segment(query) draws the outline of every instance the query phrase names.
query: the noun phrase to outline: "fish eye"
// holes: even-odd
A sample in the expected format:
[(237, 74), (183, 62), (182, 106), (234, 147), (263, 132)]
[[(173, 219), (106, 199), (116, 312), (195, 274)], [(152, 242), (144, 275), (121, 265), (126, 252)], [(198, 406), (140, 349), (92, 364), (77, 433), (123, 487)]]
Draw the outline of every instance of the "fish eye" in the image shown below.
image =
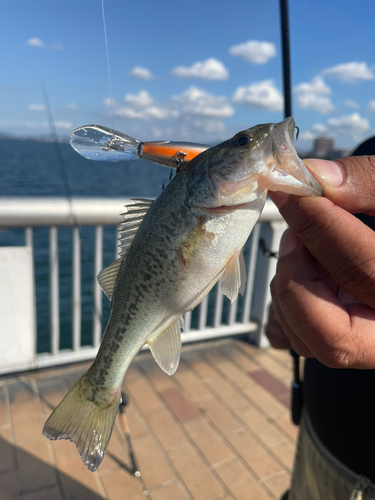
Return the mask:
[(252, 142), (253, 140), (253, 138), (251, 134), (241, 133), (237, 135), (232, 139), (232, 145), (236, 147), (241, 146), (239, 147), (244, 146)]

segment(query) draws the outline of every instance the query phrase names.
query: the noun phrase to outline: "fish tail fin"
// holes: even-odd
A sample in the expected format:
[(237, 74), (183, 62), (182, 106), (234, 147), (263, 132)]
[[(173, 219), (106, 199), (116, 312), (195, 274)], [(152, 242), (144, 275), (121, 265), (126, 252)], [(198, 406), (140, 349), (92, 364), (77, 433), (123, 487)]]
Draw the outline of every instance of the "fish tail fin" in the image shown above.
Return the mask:
[(95, 471), (102, 461), (112, 432), (120, 400), (120, 391), (115, 391), (110, 394), (94, 387), (86, 374), (77, 381), (48, 418), (43, 429), (43, 435), (52, 440), (67, 439), (75, 443), (82, 460), (86, 467), (91, 471)]

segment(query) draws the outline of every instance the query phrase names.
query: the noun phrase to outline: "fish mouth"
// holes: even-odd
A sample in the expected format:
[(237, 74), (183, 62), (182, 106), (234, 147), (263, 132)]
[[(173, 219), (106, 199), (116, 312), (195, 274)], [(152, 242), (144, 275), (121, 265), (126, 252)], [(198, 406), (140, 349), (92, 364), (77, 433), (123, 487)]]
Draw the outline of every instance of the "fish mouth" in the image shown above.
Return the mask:
[(295, 122), (292, 117), (288, 117), (283, 121), (272, 126), (270, 131), (264, 159), (267, 168), (260, 176), (258, 183), (261, 186), (272, 191), (281, 191), (286, 193), (304, 196), (320, 196), (324, 193), (322, 188), (298, 156), (294, 144), (294, 132), (296, 128)]

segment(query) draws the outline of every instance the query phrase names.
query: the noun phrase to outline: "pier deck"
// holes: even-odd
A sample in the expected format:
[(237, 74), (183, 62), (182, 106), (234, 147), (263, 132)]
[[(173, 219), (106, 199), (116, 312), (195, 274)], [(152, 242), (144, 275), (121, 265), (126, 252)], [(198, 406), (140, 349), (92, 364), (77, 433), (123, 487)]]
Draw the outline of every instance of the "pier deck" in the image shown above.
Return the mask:
[(0, 378), (0, 500), (121, 500), (258, 500), (279, 499), (289, 484), (298, 428), (290, 422), (289, 389), (291, 374), (291, 359), (287, 352), (272, 349), (260, 350), (243, 341), (228, 339), (183, 347), (180, 365), (175, 375), (170, 378), (159, 369), (149, 352), (143, 352), (136, 357), (125, 377), (124, 388), (130, 399), (126, 412), (141, 476), (137, 478), (129, 472), (131, 466), (126, 445), (118, 416), (107, 454), (97, 472), (91, 474), (83, 465), (74, 445), (67, 441), (51, 442), (41, 435), (44, 421), (72, 384), (89, 367), (87, 363)]

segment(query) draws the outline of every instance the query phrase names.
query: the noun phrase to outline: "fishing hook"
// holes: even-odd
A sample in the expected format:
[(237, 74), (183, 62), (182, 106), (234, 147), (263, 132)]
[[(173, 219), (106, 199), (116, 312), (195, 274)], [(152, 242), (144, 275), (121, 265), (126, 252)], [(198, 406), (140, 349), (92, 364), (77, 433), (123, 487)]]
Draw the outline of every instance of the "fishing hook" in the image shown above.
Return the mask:
[(295, 129), (297, 130), (296, 136), (296, 140), (298, 140), (299, 135), (300, 131), (299, 127), (295, 125)]
[(175, 153), (175, 157), (177, 165), (176, 173), (178, 173), (182, 168), (185, 156), (186, 156), (189, 154), (182, 151), (178, 151)]

